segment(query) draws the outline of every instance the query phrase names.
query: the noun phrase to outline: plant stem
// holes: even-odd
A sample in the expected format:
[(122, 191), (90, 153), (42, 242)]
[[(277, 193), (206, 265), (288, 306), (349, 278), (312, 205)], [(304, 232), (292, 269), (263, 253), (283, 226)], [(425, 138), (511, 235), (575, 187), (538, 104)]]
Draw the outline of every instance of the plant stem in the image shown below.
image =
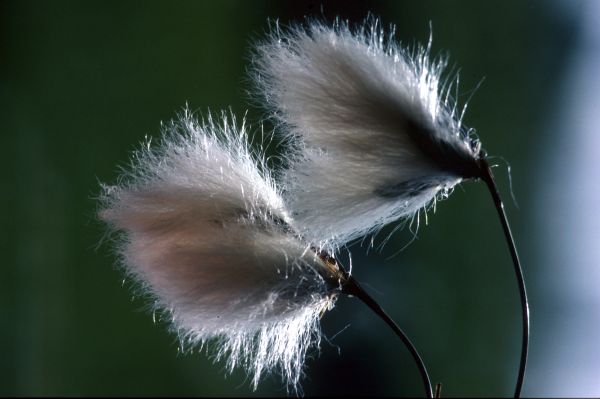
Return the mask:
[(482, 178), (485, 182), (493, 199), (504, 233), (511, 255), (518, 284), (520, 294), (522, 317), (522, 343), (520, 363), (514, 397), (518, 398), (520, 397), (525, 375), (528, 354), (529, 334), (529, 306), (527, 296), (525, 283), (521, 266), (516, 247), (511, 231), (503, 204), (490, 167), (485, 158), (481, 158), (480, 161), (481, 172), (483, 173)]
[(407, 336), (403, 331), (383, 309), (360, 285), (356, 279), (350, 275), (338, 264), (342, 272), (346, 274), (346, 279), (341, 290), (347, 294), (355, 296), (362, 301), (382, 319), (383, 319), (402, 341), (410, 352), (419, 370), (425, 390), (426, 397), (431, 398), (433, 397), (430, 379), (424, 363), (421, 357), (415, 347)]

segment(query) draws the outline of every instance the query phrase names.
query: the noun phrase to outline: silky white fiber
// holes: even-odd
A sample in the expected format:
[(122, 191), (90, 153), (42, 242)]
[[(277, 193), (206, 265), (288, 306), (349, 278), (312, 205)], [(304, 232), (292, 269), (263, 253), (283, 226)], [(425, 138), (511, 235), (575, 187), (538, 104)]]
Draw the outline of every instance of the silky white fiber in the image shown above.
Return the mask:
[(320, 342), (319, 316), (333, 305), (335, 293), (322, 277), (325, 267), (322, 261), (290, 232), (287, 224), (290, 219), (260, 155), (254, 155), (249, 148), (245, 126), (236, 127), (234, 118), (222, 117), (218, 123), (210, 116), (200, 124), (186, 111), (180, 119), (165, 126), (161, 144), (147, 146), (138, 152), (116, 186), (105, 186), (100, 217), (121, 234), (118, 249), (125, 271), (153, 298), (155, 309), (167, 315), (186, 348), (209, 342), (216, 359), (225, 358), (229, 369), (239, 366), (251, 373), (254, 388), (265, 371), (278, 371), (291, 388), (296, 388), (301, 375), (306, 351)]
[(266, 106), (293, 150), (287, 170), (283, 175), (284, 196), (300, 230), (308, 240), (334, 248), (374, 231), (399, 218), (410, 218), (437, 198), (446, 195), (450, 189), (464, 178), (470, 178), (479, 155), (479, 144), (462, 124), (454, 102), (449, 94), (451, 84), (443, 86), (441, 76), (445, 63), (443, 59), (429, 60), (429, 47), (418, 47), (411, 51), (393, 41), (393, 30), (387, 35), (376, 18), (369, 18), (364, 24), (354, 29), (339, 21), (331, 26), (315, 21), (285, 29), (275, 28), (268, 39), (258, 45), (255, 52), (253, 77)]

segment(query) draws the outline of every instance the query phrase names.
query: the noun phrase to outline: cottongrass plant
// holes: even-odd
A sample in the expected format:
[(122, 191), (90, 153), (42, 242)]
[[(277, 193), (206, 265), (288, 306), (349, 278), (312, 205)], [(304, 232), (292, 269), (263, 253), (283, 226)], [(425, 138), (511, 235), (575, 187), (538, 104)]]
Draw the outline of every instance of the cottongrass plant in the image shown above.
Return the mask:
[(152, 300), (154, 311), (166, 314), (183, 347), (192, 348), (210, 343), (216, 360), (225, 358), (229, 372), (238, 366), (250, 373), (254, 389), (264, 373), (277, 372), (289, 388), (298, 393), (306, 354), (311, 347), (318, 348), (321, 337), (319, 318), (333, 306), (340, 293), (357, 296), (391, 327), (407, 347), (419, 368), (427, 396), (431, 397), (431, 383), (422, 359), (406, 335), (333, 256), (304, 241), (295, 231), (294, 224), (261, 154), (251, 152), (244, 122), (238, 128), (234, 117), (224, 115), (217, 122), (210, 115), (201, 124), (186, 110), (181, 117), (164, 128), (162, 141), (157, 147), (148, 143), (135, 154), (131, 166), (123, 171), (120, 185), (103, 187), (102, 206), (98, 216), (121, 235), (116, 248), (125, 271)]
[(514, 242), (493, 176), (480, 142), (462, 121), (465, 108), (459, 109), (451, 94), (458, 80), (443, 79), (442, 74), (447, 62), (442, 58), (430, 59), (431, 39), (427, 47), (417, 46), (411, 51), (395, 42), (393, 27), (387, 35), (376, 18), (370, 18), (354, 30), (347, 23), (336, 21), (332, 26), (315, 21), (282, 29), (276, 26), (267, 40), (256, 47), (254, 65), (254, 79), (269, 111), (294, 153), (283, 177), (285, 198), (303, 235), (323, 248), (334, 252), (351, 241), (377, 231), (390, 222), (415, 218), (419, 213), (450, 193), (454, 186), (464, 180), (481, 179), (486, 183), (493, 198), (509, 245), (522, 303), (523, 339), (515, 396), (520, 396), (526, 365), (529, 328), (529, 313), (524, 281)]
[(450, 83), (444, 90), (440, 77), (446, 62), (442, 59), (430, 60), (428, 46), (409, 51), (397, 44), (380, 29), (379, 22), (373, 18), (353, 32), (346, 23), (338, 21), (333, 27), (314, 21), (306, 27), (294, 26), (284, 32), (277, 26), (269, 39), (257, 47), (254, 76), (268, 108), (280, 126), (280, 131), (297, 151), (284, 178), (288, 201), (296, 219), (311, 240), (338, 246), (373, 232), (395, 220), (412, 216), (440, 196), (444, 196), (463, 179), (477, 175), (480, 144), (463, 125), (456, 105), (450, 97)]
[(462, 122), (462, 114), (451, 96), (452, 80), (443, 80), (444, 59), (430, 60), (430, 45), (408, 50), (393, 41), (393, 32), (386, 35), (374, 17), (355, 30), (339, 20), (332, 27), (316, 21), (282, 30), (277, 26), (268, 39), (256, 47), (253, 76), (270, 113), (288, 145), (287, 162), (276, 185), (262, 155), (250, 151), (245, 126), (237, 127), (231, 117), (199, 123), (186, 111), (180, 120), (166, 126), (161, 145), (140, 150), (118, 186), (105, 186), (100, 217), (122, 235), (118, 249), (125, 271), (154, 298), (156, 308), (169, 314), (182, 341), (192, 346), (216, 341), (216, 358), (226, 358), (230, 370), (239, 365), (251, 374), (254, 388), (264, 373), (277, 370), (291, 387), (297, 388), (307, 350), (320, 344), (319, 317), (332, 306), (340, 293), (356, 296), (378, 314), (405, 343), (417, 365), (428, 397), (433, 393), (425, 365), (410, 340), (335, 258), (337, 252), (353, 240), (375, 232), (392, 221), (412, 219), (463, 180), (482, 179), (491, 193), (510, 249), (522, 303), (523, 341), (515, 394), (519, 397), (524, 378), (528, 344), (528, 305), (520, 263), (501, 200), (481, 144)]
[(255, 156), (248, 146), (246, 126), (236, 127), (235, 118), (225, 116), (217, 122), (210, 116), (200, 124), (186, 110), (181, 118), (165, 127), (161, 144), (157, 146), (146, 146), (135, 154), (131, 167), (126, 170), (119, 185), (105, 187), (100, 217), (114, 229), (122, 232), (118, 250), (125, 270), (153, 299), (157, 311), (167, 313), (184, 346), (193, 347), (213, 339), (216, 359), (225, 358), (229, 369), (239, 366), (251, 372), (254, 387), (265, 372), (277, 370), (291, 387), (297, 387), (307, 349), (320, 343), (319, 316), (334, 305), (339, 283), (335, 270), (288, 231), (289, 216), (262, 158)]

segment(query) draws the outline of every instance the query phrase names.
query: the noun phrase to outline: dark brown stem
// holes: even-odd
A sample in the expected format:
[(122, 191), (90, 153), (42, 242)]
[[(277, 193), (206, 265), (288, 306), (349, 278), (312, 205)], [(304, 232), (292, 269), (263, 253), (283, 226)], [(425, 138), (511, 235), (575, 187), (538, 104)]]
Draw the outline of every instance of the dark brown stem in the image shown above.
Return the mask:
[(343, 270), (343, 272), (346, 276), (346, 279), (342, 287), (342, 291), (347, 294), (355, 296), (362, 301), (382, 319), (386, 322), (389, 326), (403, 342), (411, 354), (419, 370), (425, 390), (426, 397), (431, 398), (433, 397), (430, 379), (424, 363), (421, 357), (413, 344), (403, 331), (383, 309), (360, 285), (356, 279)]
[(484, 157), (479, 160), (482, 174), (481, 178), (485, 181), (493, 200), (501, 222), (512, 259), (520, 293), (522, 320), (522, 343), (520, 363), (514, 397), (518, 398), (520, 397), (525, 375), (528, 354), (529, 332), (529, 306), (527, 296), (525, 283), (521, 266), (516, 247), (500, 195), (497, 188), (491, 169)]
[(338, 285), (343, 293), (357, 297), (386, 322), (389, 326), (403, 342), (411, 354), (419, 370), (425, 390), (426, 398), (433, 398), (431, 382), (426, 368), (423, 361), (415, 347), (407, 336), (403, 331), (383, 309), (360, 285), (358, 281), (345, 269), (343, 265), (327, 252), (323, 250), (320, 250), (315, 247), (310, 247), (323, 262), (329, 272), (322, 275), (325, 279), (334, 285)]

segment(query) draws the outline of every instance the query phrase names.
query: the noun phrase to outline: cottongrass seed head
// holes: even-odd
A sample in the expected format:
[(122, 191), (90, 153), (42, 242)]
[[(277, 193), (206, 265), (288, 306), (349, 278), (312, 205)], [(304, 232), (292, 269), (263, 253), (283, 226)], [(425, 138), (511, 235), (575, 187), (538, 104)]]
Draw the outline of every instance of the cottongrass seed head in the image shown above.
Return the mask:
[(331, 26), (315, 21), (281, 30), (277, 25), (268, 39), (256, 47), (253, 76), (267, 107), (295, 152), (283, 177), (286, 198), (299, 228), (307, 239), (334, 249), (354, 239), (376, 231), (388, 223), (400, 218), (411, 218), (438, 198), (447, 194), (457, 183), (478, 173), (476, 164), (480, 153), (480, 144), (462, 124), (462, 116), (450, 95), (451, 81), (442, 81), (441, 75), (446, 63), (443, 59), (430, 60), (430, 46), (407, 50), (393, 40), (393, 27), (387, 35), (376, 18), (369, 18), (354, 30), (346, 23), (337, 21)]
[(320, 342), (319, 320), (321, 313), (331, 307), (335, 299), (335, 288), (324, 278), (329, 272), (323, 262), (290, 232), (287, 224), (290, 220), (281, 197), (260, 156), (256, 156), (248, 146), (244, 123), (238, 128), (233, 117), (223, 116), (218, 123), (210, 116), (201, 124), (186, 110), (179, 119), (165, 126), (161, 143), (157, 146), (148, 145), (136, 153), (131, 165), (121, 178), (122, 184), (104, 187), (100, 218), (120, 233), (118, 252), (125, 270), (152, 298), (155, 309), (166, 313), (185, 347), (201, 346), (208, 343), (216, 359), (224, 358), (230, 371), (237, 366), (244, 368), (251, 376), (254, 389), (263, 374), (270, 371), (279, 372), (289, 387), (297, 388), (307, 350)]

